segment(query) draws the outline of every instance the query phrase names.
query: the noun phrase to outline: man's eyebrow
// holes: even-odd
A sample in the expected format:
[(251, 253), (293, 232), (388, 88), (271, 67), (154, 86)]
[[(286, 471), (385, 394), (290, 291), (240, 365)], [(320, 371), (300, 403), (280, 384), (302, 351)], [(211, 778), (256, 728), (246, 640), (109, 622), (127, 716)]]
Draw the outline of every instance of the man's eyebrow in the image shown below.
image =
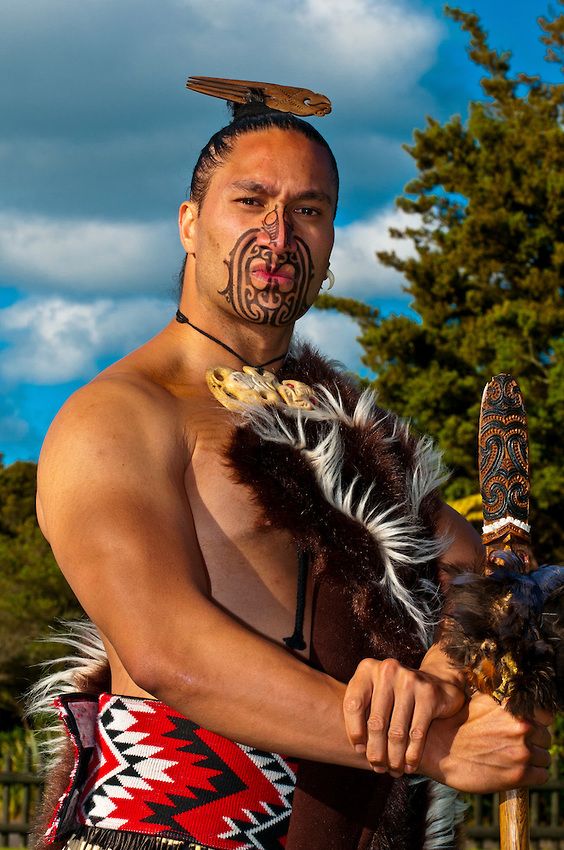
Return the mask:
[(325, 202), (329, 204), (333, 204), (334, 202), (332, 198), (326, 192), (318, 190), (310, 189), (298, 194), (297, 198), (305, 200), (316, 200), (321, 202)]
[[(230, 188), (252, 192), (265, 195), (272, 197), (277, 194), (277, 189), (273, 186), (252, 180), (235, 181), (231, 184)], [(307, 189), (302, 192), (297, 192), (293, 198), (303, 200), (315, 200), (327, 203), (330, 205), (334, 203), (329, 194), (323, 191), (314, 189)]]
[(240, 181), (236, 181), (231, 184), (231, 188), (240, 189), (253, 192), (260, 194), (272, 195), (276, 194), (276, 190), (274, 186), (270, 186), (253, 180), (242, 180)]

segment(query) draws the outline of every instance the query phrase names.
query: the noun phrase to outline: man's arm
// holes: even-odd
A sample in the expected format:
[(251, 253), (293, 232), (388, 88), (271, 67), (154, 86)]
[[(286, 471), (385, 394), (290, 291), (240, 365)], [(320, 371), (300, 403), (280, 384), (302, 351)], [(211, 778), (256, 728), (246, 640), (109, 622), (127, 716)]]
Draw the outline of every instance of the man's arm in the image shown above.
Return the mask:
[[(371, 769), (364, 754), (355, 752), (348, 742), (341, 708), (346, 686), (306, 665), (280, 647), (241, 625), (213, 603), (184, 487), (184, 470), (170, 451), (171, 438), (158, 440), (170, 427), (170, 420), (142, 389), (105, 380), (78, 393), (59, 415), (46, 440), (39, 468), (39, 493), (44, 519), (43, 526), (59, 564), (89, 616), (107, 636), (134, 683), (198, 723), (228, 737), (260, 748), (305, 758)], [(512, 717), (498, 723), (499, 759), (506, 765), (524, 767), (523, 783), (543, 782), (547, 775), (529, 764), (524, 731), (517, 730)], [(454, 772), (441, 740), (425, 749), (425, 772), (446, 783)], [(485, 786), (494, 774), (487, 769), (480, 778)], [(481, 730), (478, 722), (471, 730), (474, 737)], [(517, 739), (522, 745), (518, 753), (514, 745)]]
[(75, 395), (58, 416), (47, 437), (39, 465), (38, 485), (44, 528), (59, 565), (87, 613), (112, 644), (129, 675), (137, 685), (202, 725), (226, 736), (260, 748), (319, 760), (370, 768), (348, 745), (340, 707), (346, 686), (304, 664), (287, 651), (239, 623), (210, 599), (207, 574), (198, 544), (184, 482), (184, 469), (170, 450), (175, 438), (159, 439), (171, 421), (143, 389), (107, 380), (89, 386)]

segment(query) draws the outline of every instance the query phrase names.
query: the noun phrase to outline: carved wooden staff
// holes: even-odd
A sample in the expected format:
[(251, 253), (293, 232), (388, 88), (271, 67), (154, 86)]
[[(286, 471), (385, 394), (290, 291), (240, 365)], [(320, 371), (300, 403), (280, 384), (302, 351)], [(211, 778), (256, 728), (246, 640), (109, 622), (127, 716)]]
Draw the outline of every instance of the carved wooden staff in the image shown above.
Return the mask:
[[(528, 572), (535, 566), (531, 548), (530, 527), (528, 523), (530, 485), (529, 474), (527, 421), (522, 395), (516, 381), (509, 374), (498, 374), (486, 385), (482, 399), (479, 429), (479, 470), (484, 522), (482, 538), (488, 557), (488, 569), (490, 573), (501, 565), (493, 554), (501, 550), (512, 551), (520, 556), (524, 572)], [(527, 788), (500, 793), (500, 850), (529, 850), (529, 797)]]

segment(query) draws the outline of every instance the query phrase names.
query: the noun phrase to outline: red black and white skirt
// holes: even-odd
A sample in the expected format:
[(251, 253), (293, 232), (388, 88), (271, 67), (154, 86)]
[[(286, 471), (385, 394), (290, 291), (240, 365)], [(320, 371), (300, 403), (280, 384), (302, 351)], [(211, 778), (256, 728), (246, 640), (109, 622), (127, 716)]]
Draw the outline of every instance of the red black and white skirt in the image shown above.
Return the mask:
[(67, 790), (58, 802), (46, 834), (48, 843), (67, 838), (69, 850), (99, 847), (105, 850), (159, 850), (181, 843), (183, 850), (279, 850), (285, 846), (296, 778), (297, 764), (280, 755), (237, 743), (199, 726), (160, 701), (108, 694), (97, 697), (84, 694), (59, 696), (57, 704), (62, 719), (75, 747), (75, 762)]

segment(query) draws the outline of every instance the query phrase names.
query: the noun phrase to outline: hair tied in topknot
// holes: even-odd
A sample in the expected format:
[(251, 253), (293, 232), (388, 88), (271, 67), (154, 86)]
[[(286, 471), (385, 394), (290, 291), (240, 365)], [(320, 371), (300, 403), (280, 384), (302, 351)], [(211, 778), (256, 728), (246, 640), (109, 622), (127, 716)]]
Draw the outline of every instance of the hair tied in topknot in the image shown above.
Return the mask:
[(268, 107), (265, 103), (263, 97), (259, 95), (258, 97), (254, 97), (246, 103), (228, 102), (228, 107), (231, 113), (233, 122), (248, 118), (270, 114), (277, 111)]
[(315, 115), (324, 115), (331, 111), (330, 101), (323, 95), (308, 90), (257, 82), (228, 80), (205, 77), (190, 77), (186, 84), (187, 88), (228, 101), (233, 113), (232, 121), (212, 135), (200, 153), (194, 169), (190, 186), (190, 200), (200, 208), (204, 200), (215, 169), (222, 164), (231, 151), (236, 140), (243, 134), (277, 128), (281, 130), (297, 132), (325, 149), (329, 158), (329, 164), (334, 178), (335, 198), (337, 202), (339, 183), (338, 171), (334, 156), (327, 142), (315, 128), (300, 116)]
[(268, 83), (217, 78), (197, 76), (191, 76), (186, 83), (186, 88), (208, 95), (253, 108), (253, 113), (245, 112), (243, 116), (236, 114), (234, 118), (265, 114), (271, 111), (290, 113), (302, 117), (315, 115), (323, 116), (331, 112), (331, 102), (326, 96), (307, 89)]

